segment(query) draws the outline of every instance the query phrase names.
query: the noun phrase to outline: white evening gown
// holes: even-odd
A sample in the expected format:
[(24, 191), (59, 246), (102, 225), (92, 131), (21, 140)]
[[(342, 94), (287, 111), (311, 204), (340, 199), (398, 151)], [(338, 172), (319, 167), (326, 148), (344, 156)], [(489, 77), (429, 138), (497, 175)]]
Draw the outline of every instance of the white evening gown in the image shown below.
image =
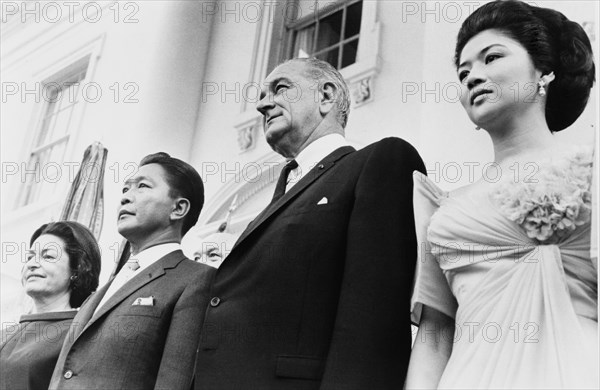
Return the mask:
[(415, 172), (415, 215), (419, 252), (412, 306), (413, 321), (418, 323), (423, 305), (427, 305), (455, 319), (455, 334), (441, 336), (453, 338), (453, 349), (438, 388), (540, 388), (598, 388), (597, 271), (590, 259), (590, 185), (592, 169), (592, 151), (581, 148), (537, 164), (539, 170), (528, 180), (509, 178), (495, 184), (490, 192), (467, 191), (454, 196), (440, 190), (425, 175)]

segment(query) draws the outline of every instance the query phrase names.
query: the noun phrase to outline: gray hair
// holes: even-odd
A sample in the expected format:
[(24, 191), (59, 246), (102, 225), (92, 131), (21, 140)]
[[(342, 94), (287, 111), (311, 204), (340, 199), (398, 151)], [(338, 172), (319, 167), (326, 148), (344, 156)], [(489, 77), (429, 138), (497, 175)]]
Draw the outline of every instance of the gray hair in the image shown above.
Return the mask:
[(323, 85), (326, 81), (335, 84), (339, 92), (335, 98), (338, 110), (337, 111), (337, 119), (341, 126), (345, 129), (350, 111), (350, 93), (347, 85), (341, 74), (331, 65), (327, 62), (313, 57), (309, 58), (296, 58), (288, 60), (284, 63), (295, 62), (300, 62), (307, 65), (307, 71), (309, 76), (319, 83), (319, 87)]

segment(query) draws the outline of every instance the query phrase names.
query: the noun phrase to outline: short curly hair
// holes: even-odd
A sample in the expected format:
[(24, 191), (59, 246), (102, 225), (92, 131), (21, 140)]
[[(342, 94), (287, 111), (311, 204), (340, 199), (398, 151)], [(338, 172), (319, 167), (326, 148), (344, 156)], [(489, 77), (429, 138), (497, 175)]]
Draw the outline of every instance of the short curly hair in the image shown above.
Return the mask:
[(556, 78), (548, 87), (545, 115), (550, 130), (554, 132), (567, 128), (581, 115), (588, 101), (591, 89), (595, 80), (595, 68), (590, 40), (580, 25), (568, 19), (561, 13), (551, 9), (533, 6), (518, 0), (499, 0), (482, 5), (466, 19), (458, 34), (455, 50), (455, 64), (457, 68), (460, 62), (460, 56), (464, 47), (470, 39), (484, 30), (495, 29), (502, 32), (522, 45), (530, 56), (535, 67), (544, 74), (554, 73)]
[(71, 221), (60, 221), (42, 225), (33, 234), (30, 240), (30, 247), (42, 235), (53, 235), (62, 239), (65, 244), (65, 250), (69, 256), (70, 268), (72, 273), (69, 287), (70, 291), (70, 304), (72, 308), (78, 308), (99, 285), (99, 277), (101, 269), (101, 256), (99, 247), (97, 242), (90, 230), (80, 223)]

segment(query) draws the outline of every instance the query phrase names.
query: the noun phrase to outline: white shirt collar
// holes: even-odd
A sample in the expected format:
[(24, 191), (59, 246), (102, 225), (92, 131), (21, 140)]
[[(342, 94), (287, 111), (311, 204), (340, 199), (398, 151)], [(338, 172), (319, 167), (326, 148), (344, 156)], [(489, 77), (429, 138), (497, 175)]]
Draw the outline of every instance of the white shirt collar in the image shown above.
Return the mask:
[(129, 259), (137, 259), (140, 266), (135, 272), (128, 273), (121, 270), (116, 276), (107, 290), (104, 296), (96, 308), (94, 313), (98, 312), (99, 308), (105, 304), (116, 292), (132, 278), (140, 272), (171, 252), (182, 249), (180, 243), (166, 243), (150, 247), (142, 251), (136, 255), (131, 255)]
[(290, 172), (290, 178), (286, 190), (287, 191), (324, 158), (341, 147), (349, 145), (345, 138), (340, 134), (334, 133), (336, 134), (329, 134), (314, 141), (307, 146), (297, 155), (295, 159), (298, 164), (298, 168)]
[(129, 256), (130, 258), (134, 258), (138, 260), (140, 267), (137, 271), (138, 272), (146, 268), (154, 263), (166, 255), (172, 252), (177, 250), (181, 250), (181, 245), (178, 243), (166, 243), (150, 247), (140, 252), (136, 255)]

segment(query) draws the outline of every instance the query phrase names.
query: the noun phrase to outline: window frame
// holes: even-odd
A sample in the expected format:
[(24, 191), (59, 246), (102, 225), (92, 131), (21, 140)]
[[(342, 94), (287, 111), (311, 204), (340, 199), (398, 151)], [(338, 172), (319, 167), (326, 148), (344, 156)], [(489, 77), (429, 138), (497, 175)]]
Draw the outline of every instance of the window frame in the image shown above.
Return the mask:
[[(369, 103), (375, 100), (373, 90), (374, 84), (373, 80), (379, 72), (380, 60), (379, 56), (381, 25), (378, 19), (378, 1), (363, 0), (360, 30), (360, 38), (358, 46), (356, 62), (340, 70), (349, 87), (352, 98), (352, 107), (356, 108)], [(288, 58), (286, 50), (291, 46), (287, 41), (291, 37), (287, 32), (285, 19), (286, 11), (290, 10), (289, 4), (296, 4), (297, 0), (277, 1), (273, 14), (281, 16), (271, 19), (266, 7), (264, 7), (261, 22), (256, 28), (252, 63), (248, 78), (246, 83), (258, 85), (278, 65)], [(239, 136), (242, 131), (250, 140), (247, 146), (238, 148), (240, 154), (249, 153), (254, 149), (263, 131), (262, 117), (253, 104), (243, 99), (240, 105), (240, 112), (234, 122), (233, 127)], [(293, 23), (307, 22), (302, 17)], [(335, 13), (335, 8), (331, 8), (327, 10)]]
[[(295, 54), (293, 53), (295, 42), (298, 32), (314, 24), (316, 28), (313, 40), (313, 46), (316, 47), (316, 41), (319, 35), (319, 31), (320, 21), (342, 10), (341, 32), (340, 39), (336, 43), (313, 53), (309, 53), (309, 56), (313, 57), (317, 55), (325, 53), (335, 48), (339, 51), (336, 69), (341, 70), (353, 65), (359, 61), (359, 50), (360, 40), (363, 34), (363, 19), (364, 15), (361, 12), (361, 23), (358, 34), (345, 38), (345, 32), (347, 16), (347, 9), (353, 5), (360, 2), (364, 10), (365, 0), (345, 0), (332, 5), (326, 5), (323, 10), (317, 9), (310, 14), (293, 21), (284, 23), (284, 32), (286, 36), (283, 61), (284, 60), (293, 58)], [(353, 63), (341, 68), (343, 60), (343, 46), (354, 40), (358, 40), (357, 51), (356, 57)]]
[[(25, 47), (22, 54), (18, 59), (11, 62), (3, 70), (7, 72), (18, 72), (18, 79), (24, 82), (34, 83), (58, 77), (64, 77), (66, 72), (81, 61), (89, 58), (85, 83), (91, 83), (96, 82), (95, 77), (98, 62), (102, 56), (104, 46), (106, 39), (106, 32), (92, 36), (80, 36), (74, 45), (68, 46), (58, 44), (45, 46), (41, 50), (39, 45)], [(22, 223), (22, 221), (54, 220), (60, 213), (68, 187), (68, 180), (58, 181), (50, 194), (46, 194), (36, 201), (25, 206), (18, 206), (23, 185), (22, 178), (22, 169), (28, 160), (44, 111), (45, 105), (38, 102), (27, 102), (27, 120), (19, 128), (25, 135), (22, 140), (17, 146), (18, 150), (12, 158), (19, 164), (19, 175), (14, 175), (7, 181), (2, 203), (3, 217), (3, 226), (10, 226), (14, 223)], [(60, 163), (71, 161), (81, 139), (90, 139), (91, 133), (82, 131), (85, 113), (89, 107), (85, 100), (77, 110), (74, 125), (63, 159)], [(40, 52), (46, 54), (44, 58), (40, 57)], [(98, 141), (103, 142), (102, 135)], [(63, 171), (68, 169), (62, 166)]]
[[(40, 202), (42, 198), (43, 183), (42, 170), (42, 164), (64, 162), (69, 150), (73, 136), (78, 130), (80, 117), (85, 103), (80, 100), (79, 89), (74, 102), (68, 102), (68, 107), (61, 107), (49, 115), (50, 106), (56, 102), (46, 98), (35, 108), (37, 118), (34, 125), (26, 153), (24, 163), (28, 170), (35, 170), (33, 177), (25, 176), (30, 180), (24, 180), (20, 185), (14, 205), (15, 209), (25, 208)], [(47, 96), (45, 92), (49, 86), (57, 85), (61, 86), (61, 94), (69, 88), (69, 84), (83, 84), (88, 80), (92, 56), (88, 54), (41, 81), (42, 96)], [(71, 109), (66, 129), (64, 133), (49, 140), (45, 140), (50, 125), (55, 126), (55, 123), (48, 124), (47, 119), (66, 109)], [(64, 144), (61, 161), (40, 161), (44, 153), (52, 153), (53, 148)], [(62, 95), (60, 101), (67, 97)]]

